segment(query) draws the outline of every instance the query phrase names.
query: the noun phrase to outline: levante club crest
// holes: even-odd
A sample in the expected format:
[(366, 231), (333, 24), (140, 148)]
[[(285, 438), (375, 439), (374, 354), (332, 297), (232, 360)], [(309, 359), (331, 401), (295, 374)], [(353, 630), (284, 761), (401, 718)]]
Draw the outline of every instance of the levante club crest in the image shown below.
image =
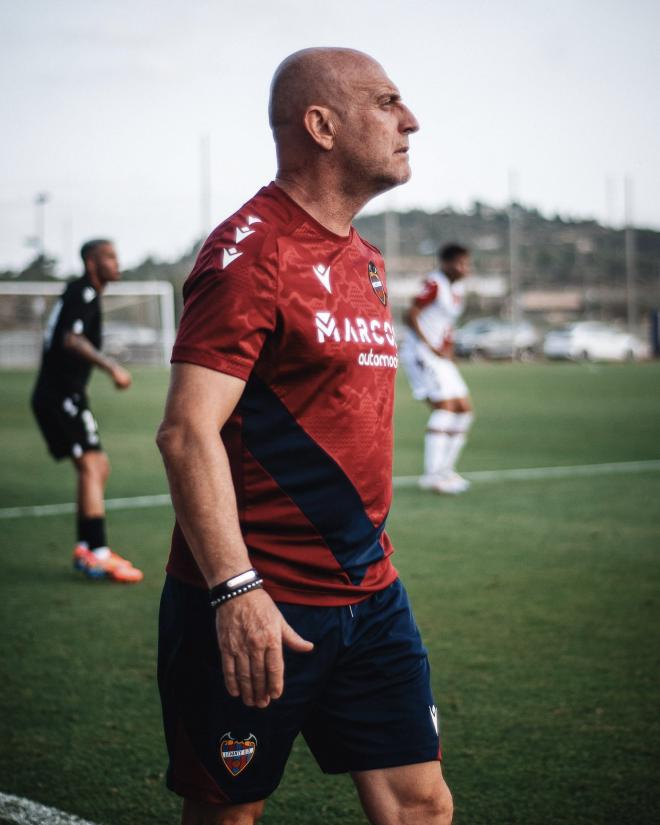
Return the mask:
[(368, 265), (368, 273), (370, 282), (375, 293), (384, 306), (387, 304), (387, 294), (383, 282), (373, 261), (370, 261)]
[(229, 732), (223, 735), (220, 742), (220, 756), (223, 763), (226, 768), (233, 777), (237, 776), (245, 770), (253, 759), (257, 746), (257, 740), (253, 733), (246, 738), (240, 739), (236, 738)]

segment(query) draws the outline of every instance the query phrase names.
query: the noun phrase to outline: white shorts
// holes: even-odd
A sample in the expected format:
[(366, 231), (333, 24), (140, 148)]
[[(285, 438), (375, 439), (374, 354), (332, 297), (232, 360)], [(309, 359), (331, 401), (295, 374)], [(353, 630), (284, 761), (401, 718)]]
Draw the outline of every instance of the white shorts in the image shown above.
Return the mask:
[(434, 353), (423, 343), (406, 340), (401, 348), (400, 357), (410, 383), (414, 398), (418, 400), (427, 400), (433, 402), (468, 397), (469, 390), (453, 361), (439, 356)]

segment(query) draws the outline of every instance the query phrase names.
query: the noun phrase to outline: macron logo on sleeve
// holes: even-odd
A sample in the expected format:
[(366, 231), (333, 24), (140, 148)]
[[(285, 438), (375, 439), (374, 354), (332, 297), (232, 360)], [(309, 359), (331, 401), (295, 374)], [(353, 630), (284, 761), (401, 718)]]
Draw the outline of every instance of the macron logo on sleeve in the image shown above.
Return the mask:
[(262, 221), (257, 217), (253, 216), (249, 216), (247, 220), (247, 225), (236, 227), (235, 241), (237, 244), (250, 235), (253, 234), (255, 230), (250, 228), (256, 223), (261, 223)]
[(225, 269), (235, 260), (243, 254), (242, 252), (235, 247), (231, 247), (223, 249), (222, 268)]
[[(249, 216), (246, 225), (236, 227), (235, 232), (235, 244), (241, 243), (245, 239), (256, 231), (250, 228), (250, 227), (257, 223), (262, 223), (261, 219), (255, 216)], [(226, 268), (243, 253), (235, 246), (223, 249), (222, 264), (222, 269)]]
[(236, 227), (236, 233), (235, 237), (236, 243), (240, 243), (243, 239), (254, 233), (254, 230), (252, 230), (248, 227)]

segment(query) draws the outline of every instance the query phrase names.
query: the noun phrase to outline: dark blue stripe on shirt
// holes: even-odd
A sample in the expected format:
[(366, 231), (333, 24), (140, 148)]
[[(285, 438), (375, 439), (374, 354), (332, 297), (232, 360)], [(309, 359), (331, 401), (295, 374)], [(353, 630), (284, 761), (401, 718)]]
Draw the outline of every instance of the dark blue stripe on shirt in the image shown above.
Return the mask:
[(254, 375), (249, 379), (239, 405), (243, 423), (243, 440), (247, 449), (299, 508), (320, 534), (354, 585), (360, 585), (369, 566), (384, 556), (380, 540), (386, 522), (375, 528), (367, 515), (361, 498), (352, 483), (334, 460), (305, 432), (273, 391)]

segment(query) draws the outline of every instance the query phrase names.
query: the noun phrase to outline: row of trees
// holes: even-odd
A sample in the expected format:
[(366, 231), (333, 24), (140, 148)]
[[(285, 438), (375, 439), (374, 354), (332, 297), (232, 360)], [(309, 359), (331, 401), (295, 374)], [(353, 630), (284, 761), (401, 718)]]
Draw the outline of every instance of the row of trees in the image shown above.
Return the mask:
[[(357, 218), (356, 225), (361, 234), (392, 257), (388, 262), (390, 273), (415, 274), (433, 267), (435, 252), (440, 244), (450, 241), (459, 241), (470, 247), (473, 253), (474, 269), (481, 274), (497, 273), (506, 274), (509, 270), (509, 212), (477, 202), (466, 212), (447, 208), (433, 212), (414, 210), (394, 214), (395, 238), (387, 237), (385, 228), (394, 224), (383, 213)], [(521, 284), (532, 286), (557, 286), (565, 284), (596, 285), (618, 285), (625, 280), (625, 230), (602, 226), (595, 221), (543, 216), (538, 210), (515, 206)], [(148, 258), (138, 266), (125, 272), (124, 278), (137, 280), (164, 279), (178, 285), (190, 270), (200, 243), (196, 243), (176, 261), (164, 262)], [(635, 250), (636, 277), (639, 284), (657, 284), (660, 274), (660, 231), (640, 229), (635, 231)], [(56, 278), (57, 261), (49, 255), (39, 254), (20, 272), (8, 271), (0, 272), (0, 279), (49, 280)]]

